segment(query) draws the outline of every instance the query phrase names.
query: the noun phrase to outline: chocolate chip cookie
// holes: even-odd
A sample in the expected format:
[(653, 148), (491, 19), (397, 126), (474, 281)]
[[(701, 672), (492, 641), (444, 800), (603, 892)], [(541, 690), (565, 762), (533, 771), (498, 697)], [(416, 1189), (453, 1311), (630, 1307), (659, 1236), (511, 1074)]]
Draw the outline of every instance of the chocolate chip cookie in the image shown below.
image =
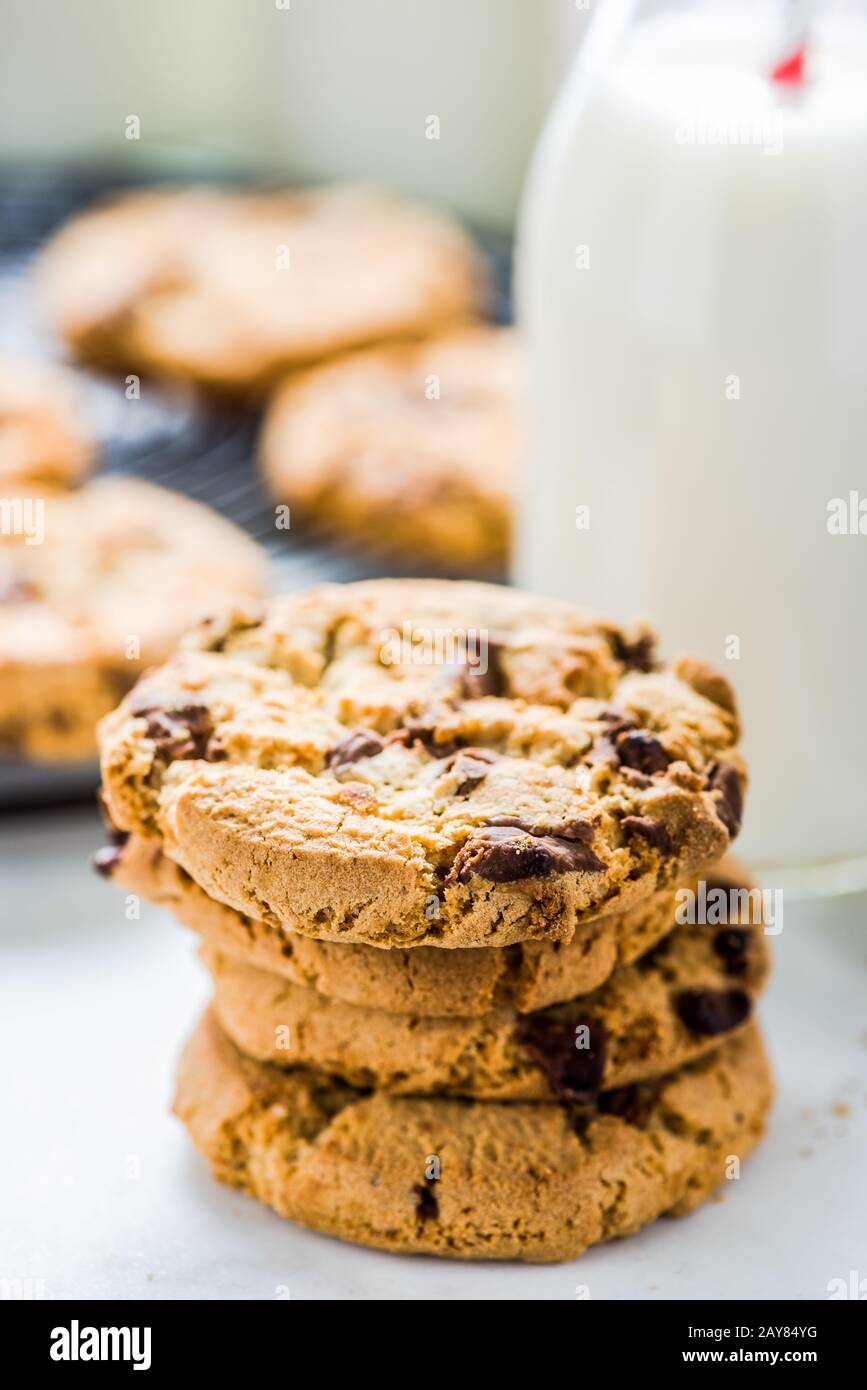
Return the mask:
[(371, 188), (335, 187), (307, 191), (248, 194), (216, 189), (161, 189), (122, 197), (75, 217), (51, 240), (39, 268), (39, 284), (46, 307), (61, 335), (80, 355), (107, 367), (163, 373), (231, 392), (261, 391), (288, 369), (346, 350), (384, 340), (419, 336), (480, 309), (486, 293), (480, 259), (464, 232), (449, 217)]
[(454, 572), (493, 572), (502, 568), (508, 556), (518, 463), (521, 356), (511, 329), (480, 325), (433, 339), (421, 345), (371, 349), (288, 380), (270, 402), (263, 435), (262, 463), (271, 493), (298, 515), (404, 561), (423, 562)]
[(724, 678), (692, 658), (658, 664), (649, 629), (624, 630), (563, 604), (484, 584), (389, 580), (329, 586), (274, 601), (263, 618), (251, 613), (209, 625), (180, 656), (146, 676), (101, 726), (103, 788), (109, 814), (117, 828), (154, 838), (208, 895), (248, 916), (320, 939), (388, 946), (504, 946), (531, 940), (570, 941), (581, 921), (627, 909), (723, 854), (739, 828), (745, 780), (733, 694)]
[(17, 497), (19, 528), (0, 537), (0, 752), (2, 756), (51, 761), (85, 759), (96, 755), (96, 723), (130, 687), (143, 668), (165, 659), (185, 629), (217, 606), (263, 594), (266, 581), (264, 562), (256, 546), (231, 524), (193, 501), (137, 480), (105, 477), (71, 492)]
[(680, 925), (634, 964), (617, 969), (598, 991), (538, 1012), (520, 1014), (503, 1007), (479, 1018), (434, 1018), (352, 1006), (205, 946), (202, 954), (215, 983), (214, 1013), (223, 1031), (249, 1057), (285, 1065), (313, 1065), (356, 1085), (399, 1094), (456, 1095), (492, 1100), (594, 1100), (599, 1091), (650, 1079), (689, 1064), (747, 1024), (768, 976), (768, 944), (760, 929)]
[(484, 948), (446, 951), (431, 947), (385, 950), (372, 946), (321, 941), (252, 919), (212, 899), (152, 840), (110, 832), (110, 843), (96, 854), (96, 867), (124, 888), (166, 909), (201, 936), (207, 948), (311, 988), (330, 999), (404, 1015), (469, 1018), (482, 1016), (498, 1006), (510, 1005), (523, 1013), (597, 989), (618, 965), (629, 964), (673, 928), (675, 893), (667, 889), (626, 911), (580, 923), (571, 942), (522, 942), (504, 950)]
[(573, 1259), (594, 1243), (630, 1234), (662, 1214), (681, 1215), (697, 1207), (761, 1139), (772, 1098), (772, 1080), (759, 1033), (753, 1025), (708, 1056), (664, 1081), (607, 1092), (592, 1103), (500, 1103), (368, 1095), (309, 1068), (286, 1069), (246, 1059), (223, 1035), (211, 1015), (206, 1015), (188, 1044), (180, 1064), (175, 1110), (217, 1178), (254, 1196), (301, 1225), (354, 1242), (391, 1251), (480, 1259), (511, 1259), (541, 1262)]
[(38, 487), (42, 490), (71, 487), (81, 482), (92, 466), (94, 455), (94, 443), (81, 393), (70, 373), (57, 369), (0, 357), (0, 493)]

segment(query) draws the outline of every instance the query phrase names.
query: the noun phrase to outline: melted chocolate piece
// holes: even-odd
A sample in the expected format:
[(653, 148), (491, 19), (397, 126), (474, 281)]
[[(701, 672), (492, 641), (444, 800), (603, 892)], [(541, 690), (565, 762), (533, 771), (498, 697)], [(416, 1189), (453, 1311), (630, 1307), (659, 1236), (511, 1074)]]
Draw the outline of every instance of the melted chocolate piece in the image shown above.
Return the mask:
[(605, 710), (599, 718), (608, 726), (605, 732), (596, 738), (584, 761), (592, 763), (609, 762), (631, 772), (631, 780), (664, 771), (668, 766), (669, 758), (659, 740), (641, 728), (634, 718), (619, 710)]
[(133, 706), (132, 713), (146, 720), (146, 735), (155, 742), (157, 756), (166, 761), (204, 759), (209, 757), (209, 745), (213, 732), (213, 719), (207, 706), (195, 704), (173, 706), (149, 705)]
[(669, 762), (668, 756), (659, 740), (652, 735), (640, 730), (630, 731), (617, 734), (615, 741), (617, 757), (622, 766), (632, 768), (647, 775), (665, 771)]
[(505, 677), (501, 661), (503, 648), (502, 643), (487, 639), (484, 649), (486, 669), (483, 673), (474, 665), (468, 662), (464, 666), (461, 673), (461, 689), (464, 697), (470, 699), (493, 696), (498, 697), (507, 693)]
[(374, 756), (382, 751), (386, 744), (386, 740), (374, 730), (361, 728), (355, 731), (329, 751), (326, 760), (326, 767), (336, 776), (345, 771), (360, 759)]
[(730, 765), (717, 763), (711, 768), (708, 779), (709, 788), (716, 796), (717, 814), (732, 838), (736, 836), (740, 829), (743, 812), (743, 786), (740, 776), (735, 768)]
[(555, 828), (528, 825), (519, 818), (502, 815), (493, 818), (484, 826), (476, 830), (457, 854), (447, 881), (467, 883), (473, 874), (491, 882), (504, 883), (571, 872), (602, 872), (606, 867), (590, 847), (594, 832), (589, 822), (578, 819)]
[(652, 847), (658, 849), (663, 854), (669, 854), (673, 852), (673, 847), (669, 831), (663, 824), (648, 817), (628, 816), (622, 820), (622, 828), (627, 835), (636, 834), (647, 841)]
[(621, 632), (614, 632), (612, 639), (612, 647), (615, 658), (628, 670), (635, 670), (646, 673), (655, 669), (655, 639), (653, 634), (646, 633), (630, 643)]
[(724, 962), (726, 973), (736, 976), (744, 975), (748, 971), (751, 935), (748, 930), (735, 927), (726, 927), (716, 933), (713, 943), (714, 950)]
[(625, 1123), (644, 1130), (650, 1117), (657, 1095), (657, 1087), (647, 1084), (640, 1086), (633, 1084), (604, 1092), (599, 1096), (598, 1109), (601, 1114), (606, 1114), (622, 1119)]
[[(552, 1091), (558, 1098), (585, 1103), (595, 1099), (601, 1086), (607, 1055), (607, 1040), (603, 1026), (593, 1019), (581, 1020), (578, 1024), (564, 1023), (540, 1013), (518, 1016), (516, 1028), (518, 1040), (538, 1061), (545, 1073)], [(583, 1025), (588, 1028), (590, 1046), (586, 1048), (576, 1047), (576, 1029)]]
[(432, 756), (438, 758), (448, 758), (460, 750), (460, 745), (453, 740), (439, 742), (436, 738), (436, 727), (419, 721), (411, 721), (395, 731), (389, 736), (389, 742), (400, 742), (410, 746), (417, 744), (421, 746)]
[(721, 991), (696, 989), (682, 991), (675, 998), (674, 1005), (679, 1018), (692, 1032), (704, 1036), (714, 1036), (730, 1031), (745, 1022), (751, 1012), (751, 999), (744, 991), (736, 989)]
[(669, 954), (671, 946), (671, 936), (665, 936), (652, 946), (640, 957), (635, 962), (636, 967), (642, 971), (646, 971), (658, 968)]
[(535, 837), (504, 827), (491, 826), (480, 829), (458, 852), (447, 881), (467, 883), (474, 874), (492, 883), (507, 883), (582, 870), (599, 871), (605, 867), (589, 849), (577, 842), (554, 837)]
[(453, 769), (460, 780), (455, 789), (455, 795), (465, 795), (471, 792), (486, 776), (490, 765), (497, 760), (499, 755), (491, 749), (468, 747), (450, 756), (444, 771)]
[(438, 1220), (439, 1212), (438, 1201), (429, 1183), (415, 1185), (412, 1189), (417, 1198), (416, 1209), (416, 1216), (422, 1224), (428, 1220)]

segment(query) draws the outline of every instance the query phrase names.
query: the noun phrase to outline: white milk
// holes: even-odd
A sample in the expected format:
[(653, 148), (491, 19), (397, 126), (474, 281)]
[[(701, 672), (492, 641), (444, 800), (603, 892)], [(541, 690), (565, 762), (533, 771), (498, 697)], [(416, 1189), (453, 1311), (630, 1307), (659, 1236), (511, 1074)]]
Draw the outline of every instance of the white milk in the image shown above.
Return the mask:
[[(625, 617), (648, 615), (661, 630), (666, 649), (700, 652), (728, 673), (740, 695), (752, 777), (743, 848), (762, 865), (810, 866), (867, 854), (867, 650), (863, 607), (867, 596), (867, 22), (819, 19), (809, 52), (807, 84), (786, 89), (767, 80), (778, 35), (762, 23), (763, 7), (727, 5), (638, 22), (614, 45), (592, 32), (539, 146), (525, 198), (519, 260), (519, 304), (531, 355), (530, 464), (521, 513), (517, 577), (523, 584)], [(844, 500), (850, 534), (829, 533), (829, 503)]]

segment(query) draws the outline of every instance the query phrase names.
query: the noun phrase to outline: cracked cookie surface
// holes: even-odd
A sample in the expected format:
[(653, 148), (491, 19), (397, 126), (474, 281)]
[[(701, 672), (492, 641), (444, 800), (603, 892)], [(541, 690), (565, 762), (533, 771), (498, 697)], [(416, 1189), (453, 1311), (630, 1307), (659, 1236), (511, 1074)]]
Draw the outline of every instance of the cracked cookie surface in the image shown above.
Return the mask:
[(509, 552), (520, 440), (521, 355), (512, 329), (481, 325), (426, 341), (421, 345), (372, 349), (290, 379), (270, 401), (263, 433), (262, 464), (272, 496), (320, 525), (396, 558), (418, 563), (420, 557), (444, 570), (493, 573), (503, 568)]
[(251, 917), (323, 939), (385, 946), (503, 946), (527, 940), (571, 940), (579, 923), (645, 900), (724, 852), (739, 827), (746, 770), (736, 748), (738, 725), (731, 689), (721, 676), (688, 657), (657, 667), (649, 630), (628, 632), (565, 605), (484, 584), (385, 580), (325, 587), (274, 601), (262, 614), (242, 614), (207, 625), (188, 649), (145, 678), (101, 727), (103, 793), (114, 825), (153, 838), (212, 897)]
[[(596, 1105), (496, 1103), (367, 1095), (306, 1068), (288, 1071), (243, 1057), (207, 1013), (185, 1049), (180, 1065), (174, 1109), (217, 1179), (260, 1199), (283, 1216), (318, 1231), (385, 1250), (473, 1259), (512, 1259), (538, 1262), (571, 1260), (595, 1243), (631, 1234), (662, 1214), (683, 1215), (700, 1204), (724, 1180), (731, 1157), (744, 1158), (761, 1139), (774, 1088), (760, 1035), (754, 1025), (703, 1060), (662, 1082), (607, 1093)], [(429, 1180), (433, 1158), (438, 1159), (439, 1179)]]
[(355, 1085), (403, 1095), (456, 1095), (488, 1100), (591, 1100), (601, 1091), (655, 1078), (689, 1064), (747, 1025), (768, 976), (769, 952), (762, 928), (682, 924), (637, 961), (614, 972), (599, 990), (544, 1010), (521, 1014), (503, 1006), (479, 1018), (461, 1019), (403, 1015), (331, 1001), (311, 989), (205, 947), (202, 954), (215, 983), (213, 1010), (222, 1030), (247, 1056), (281, 1065), (313, 1065)]
[(570, 942), (524, 942), (502, 949), (480, 947), (449, 951), (427, 946), (388, 950), (366, 945), (322, 941), (252, 919), (208, 897), (187, 874), (163, 853), (157, 841), (133, 836), (98, 853), (97, 866), (123, 888), (169, 910), (181, 922), (198, 933), (207, 947), (316, 990), (319, 994), (351, 1004), (399, 1014), (441, 1017), (478, 1017), (503, 1004), (526, 1013), (598, 988), (618, 965), (628, 964), (672, 929), (676, 895), (668, 889), (624, 912), (614, 913), (580, 924)]
[(125, 196), (74, 217), (52, 238), (37, 267), (38, 287), (57, 330), (80, 354), (103, 365), (164, 373), (230, 392), (260, 391), (289, 369), (347, 349), (391, 338), (415, 337), (481, 309), (485, 293), (480, 257), (459, 225), (445, 215), (375, 189), (337, 186), (297, 192), (248, 194), (213, 188), (162, 189)]
[(185, 630), (219, 604), (261, 595), (266, 587), (265, 559), (254, 543), (233, 525), (196, 502), (140, 480), (108, 476), (70, 492), (54, 492), (41, 498), (44, 535), (40, 544), (30, 545), (20, 536), (0, 537), (0, 751), (4, 755), (40, 760), (85, 759), (96, 755), (96, 723), (134, 682), (144, 667), (166, 659)]

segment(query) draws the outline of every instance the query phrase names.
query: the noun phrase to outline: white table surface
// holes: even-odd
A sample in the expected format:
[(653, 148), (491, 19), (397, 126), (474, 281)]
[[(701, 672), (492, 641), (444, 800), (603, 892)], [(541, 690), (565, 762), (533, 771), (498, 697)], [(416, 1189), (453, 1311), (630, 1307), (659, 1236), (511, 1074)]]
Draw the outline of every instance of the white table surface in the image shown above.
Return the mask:
[(662, 1221), (633, 1238), (588, 1252), (579, 1262), (555, 1266), (481, 1265), (373, 1253), (295, 1228), (250, 1199), (215, 1184), (169, 1111), (175, 1058), (209, 991), (190, 935), (144, 904), (140, 922), (125, 920), (122, 892), (89, 871), (87, 856), (102, 838), (96, 813), (82, 810), (0, 819), (0, 1293), (56, 1297), (307, 1299), (573, 1299), (582, 1285), (591, 1299), (827, 1298), (829, 1280), (867, 1276), (867, 903), (863, 897), (808, 904), (786, 903), (784, 931), (776, 940), (776, 977), (762, 1011), (780, 1086), (769, 1138), (723, 1195), (683, 1221)]

